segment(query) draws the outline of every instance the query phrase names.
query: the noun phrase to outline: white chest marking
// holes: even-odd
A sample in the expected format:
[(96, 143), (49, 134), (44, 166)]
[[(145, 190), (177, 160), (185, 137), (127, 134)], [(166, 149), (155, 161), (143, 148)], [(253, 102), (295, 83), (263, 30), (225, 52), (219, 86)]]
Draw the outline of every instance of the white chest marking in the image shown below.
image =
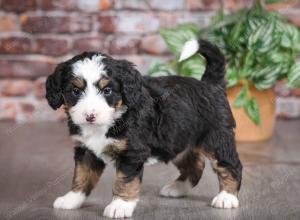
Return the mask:
[(89, 149), (94, 152), (96, 156), (100, 158), (106, 163), (112, 160), (111, 159), (108, 155), (107, 155), (103, 153), (105, 150), (106, 146), (113, 144), (116, 140), (112, 138), (107, 138), (105, 135), (108, 129), (108, 127), (107, 126), (103, 126), (85, 125), (86, 126), (81, 126), (81, 135), (76, 135), (72, 136), (75, 141), (78, 141), (82, 143)]

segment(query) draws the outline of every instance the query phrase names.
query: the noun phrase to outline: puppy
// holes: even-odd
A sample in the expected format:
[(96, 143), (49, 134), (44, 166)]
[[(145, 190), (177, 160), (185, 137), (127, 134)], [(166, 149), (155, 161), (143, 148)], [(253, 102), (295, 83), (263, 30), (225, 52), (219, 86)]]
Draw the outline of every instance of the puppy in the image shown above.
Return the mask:
[(169, 197), (181, 197), (187, 195), (188, 191), (197, 185), (201, 177), (205, 163), (205, 157), (210, 158), (214, 170), (218, 176), (220, 191), (212, 201), (211, 206), (218, 208), (236, 208), (240, 205), (237, 196), (241, 184), (242, 174), (242, 166), (236, 150), (234, 134), (235, 123), (226, 96), (225, 79), (225, 62), (224, 57), (217, 47), (204, 40), (194, 40), (192, 49), (186, 46), (185, 50), (190, 49), (196, 51), (206, 58), (207, 64), (206, 69), (201, 81), (195, 79), (178, 76), (156, 77), (143, 77), (135, 68), (133, 64), (125, 60), (118, 60), (104, 54), (93, 52), (86, 52), (58, 65), (53, 74), (48, 77), (46, 84), (46, 97), (50, 106), (55, 110), (63, 104), (68, 118), (69, 132), (75, 143), (75, 168), (71, 191), (55, 200), (53, 207), (61, 209), (76, 209), (82, 205), (98, 181), (107, 163), (114, 160), (116, 169), (116, 180), (114, 184), (112, 201), (104, 210), (104, 216), (112, 218), (131, 217), (139, 199), (140, 186), (142, 179), (144, 165), (148, 162), (159, 161), (167, 163), (172, 161), (181, 173), (174, 182), (163, 187), (159, 194)]

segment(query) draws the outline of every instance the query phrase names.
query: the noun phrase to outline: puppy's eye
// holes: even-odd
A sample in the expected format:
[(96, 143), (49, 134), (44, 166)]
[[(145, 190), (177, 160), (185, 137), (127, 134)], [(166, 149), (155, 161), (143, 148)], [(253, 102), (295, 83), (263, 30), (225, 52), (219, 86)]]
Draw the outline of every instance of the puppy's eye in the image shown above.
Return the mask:
[(75, 87), (74, 87), (72, 91), (72, 92), (75, 96), (79, 96), (81, 94), (81, 90), (79, 88)]
[(107, 96), (111, 94), (112, 92), (112, 88), (108, 87), (106, 87), (105, 89), (104, 87), (103, 93), (106, 97)]

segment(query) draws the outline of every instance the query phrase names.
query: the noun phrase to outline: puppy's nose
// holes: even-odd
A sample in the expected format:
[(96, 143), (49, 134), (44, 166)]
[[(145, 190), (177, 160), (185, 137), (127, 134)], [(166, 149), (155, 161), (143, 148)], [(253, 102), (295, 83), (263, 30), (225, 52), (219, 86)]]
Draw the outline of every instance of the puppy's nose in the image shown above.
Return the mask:
[(94, 122), (96, 118), (94, 114), (93, 113), (91, 114), (87, 114), (86, 117), (86, 121), (89, 122)]

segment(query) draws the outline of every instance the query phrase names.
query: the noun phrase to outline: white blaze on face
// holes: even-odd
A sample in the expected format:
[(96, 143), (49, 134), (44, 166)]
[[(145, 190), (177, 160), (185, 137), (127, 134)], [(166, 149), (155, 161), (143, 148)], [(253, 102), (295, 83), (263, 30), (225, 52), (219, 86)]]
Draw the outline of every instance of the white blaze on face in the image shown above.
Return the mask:
[(106, 76), (103, 63), (101, 62), (104, 57), (99, 55), (96, 55), (91, 58), (86, 58), (77, 62), (73, 64), (73, 72), (75, 76), (84, 79), (86, 82), (86, 86), (83, 93), (79, 99), (75, 106), (70, 109), (70, 114), (74, 123), (79, 124), (85, 124), (87, 115), (94, 114), (95, 118), (94, 124), (103, 125), (108, 125), (113, 123), (115, 109), (108, 105), (104, 96), (100, 94), (98, 88), (94, 85), (104, 76)]

